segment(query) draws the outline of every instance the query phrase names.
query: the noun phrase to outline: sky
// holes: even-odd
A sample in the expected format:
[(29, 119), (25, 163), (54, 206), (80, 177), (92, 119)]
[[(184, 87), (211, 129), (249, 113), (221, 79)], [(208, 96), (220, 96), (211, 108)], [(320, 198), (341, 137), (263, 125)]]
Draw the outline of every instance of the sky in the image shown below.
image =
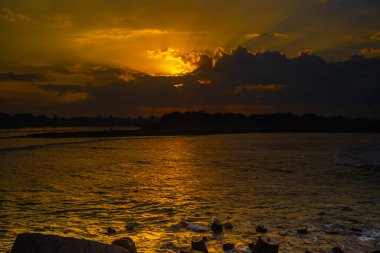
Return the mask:
[(0, 111), (12, 113), (29, 112), (39, 114), (70, 116), (97, 115), (115, 115), (119, 116), (156, 115), (171, 111), (202, 110), (213, 112), (267, 113), (288, 111), (300, 114), (304, 113), (372, 117), (380, 116), (380, 79), (379, 75), (380, 39), (380, 2), (376, 0), (217, 0), (161, 0), (0, 0)]

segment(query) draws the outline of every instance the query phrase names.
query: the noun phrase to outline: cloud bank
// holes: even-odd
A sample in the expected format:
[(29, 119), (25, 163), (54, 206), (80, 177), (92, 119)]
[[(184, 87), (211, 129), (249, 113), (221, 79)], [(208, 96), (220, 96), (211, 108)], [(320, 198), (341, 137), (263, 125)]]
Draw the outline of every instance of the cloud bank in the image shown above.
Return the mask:
[[(229, 53), (220, 49), (212, 55), (197, 54), (197, 60), (189, 59), (190, 63), (196, 65), (194, 70), (190, 73), (172, 76), (154, 76), (119, 67), (105, 66), (67, 66), (63, 68), (45, 67), (35, 68), (36, 73), (47, 73), (42, 76), (38, 74), (22, 74), (8, 73), (0, 74), (1, 106), (6, 112), (27, 112), (68, 115), (140, 115), (159, 114), (176, 110), (204, 110), (213, 112), (222, 111), (253, 113), (283, 112), (288, 111), (296, 113), (314, 113), (318, 114), (375, 117), (380, 116), (380, 59), (354, 56), (348, 61), (328, 62), (313, 53), (301, 52), (299, 56), (291, 58), (277, 51), (266, 51), (253, 53), (244, 47), (238, 47)], [(10, 82), (13, 86), (15, 82), (32, 87), (28, 93), (9, 88)]]

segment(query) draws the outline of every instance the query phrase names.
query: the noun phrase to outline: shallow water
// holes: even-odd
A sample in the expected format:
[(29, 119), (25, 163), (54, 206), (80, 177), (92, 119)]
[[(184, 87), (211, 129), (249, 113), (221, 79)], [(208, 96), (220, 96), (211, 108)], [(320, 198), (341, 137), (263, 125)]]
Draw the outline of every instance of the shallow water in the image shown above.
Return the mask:
[[(281, 240), (280, 252), (303, 252), (307, 249), (316, 252), (326, 252), (336, 245), (348, 252), (363, 252), (378, 247), (380, 242), (380, 173), (378, 167), (368, 164), (359, 167), (334, 163), (342, 149), (380, 144), (380, 134), (239, 134), (183, 137), (156, 137), (85, 140), (73, 139), (57, 144), (60, 140), (36, 140), (2, 139), (0, 153), (0, 251), (9, 250), (18, 232), (40, 232), (91, 239), (109, 243), (122, 236), (130, 236), (135, 240), (139, 252), (170, 252), (173, 246), (189, 246), (192, 237), (207, 236), (210, 240), (207, 244), (211, 252), (222, 252), (221, 244), (233, 241), (240, 249), (247, 249), (246, 244), (256, 237), (255, 228), (259, 223), (269, 229), (269, 235)], [(233, 223), (234, 229), (217, 236), (209, 232), (194, 232), (180, 225), (181, 221), (208, 226), (214, 218)], [(307, 227), (311, 233), (301, 236), (296, 234), (296, 228)], [(106, 235), (107, 226), (117, 229), (117, 235)], [(133, 224), (135, 232), (126, 231), (126, 223)], [(352, 232), (350, 228), (358, 228), (364, 231), (359, 233)]]

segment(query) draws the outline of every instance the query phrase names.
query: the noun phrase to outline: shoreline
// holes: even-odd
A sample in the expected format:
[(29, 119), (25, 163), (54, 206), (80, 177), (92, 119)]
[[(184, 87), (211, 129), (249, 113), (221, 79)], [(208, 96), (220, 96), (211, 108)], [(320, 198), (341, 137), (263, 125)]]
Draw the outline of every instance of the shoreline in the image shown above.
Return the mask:
[(371, 131), (346, 129), (257, 129), (253, 130), (251, 129), (243, 130), (239, 129), (219, 130), (214, 129), (174, 130), (166, 130), (161, 129), (155, 130), (148, 130), (143, 129), (139, 130), (115, 130), (93, 131), (81, 131), (59, 132), (53, 132), (30, 134), (10, 137), (13, 138), (93, 138), (116, 137), (134, 137), (157, 136), (200, 136), (207, 135), (230, 134), (266, 133), (329, 133), (333, 134), (342, 133), (380, 133), (380, 129)]

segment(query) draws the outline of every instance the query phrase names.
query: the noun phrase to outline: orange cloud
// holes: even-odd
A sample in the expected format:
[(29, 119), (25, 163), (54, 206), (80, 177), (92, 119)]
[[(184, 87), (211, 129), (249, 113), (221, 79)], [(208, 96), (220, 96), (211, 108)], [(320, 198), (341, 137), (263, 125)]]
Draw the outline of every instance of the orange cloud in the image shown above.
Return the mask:
[(201, 85), (207, 85), (212, 84), (212, 80), (197, 80), (197, 83)]
[(30, 21), (31, 19), (31, 18), (23, 14), (19, 13), (17, 13), (9, 9), (5, 8), (3, 8), (0, 15), (0, 18), (9, 22), (27, 21)]
[(161, 66), (163, 74), (167, 74), (176, 75), (184, 74), (192, 72), (198, 65), (201, 55), (201, 53), (195, 52), (185, 51), (179, 50), (172, 48), (168, 48), (163, 50), (147, 50), (146, 55), (148, 58), (153, 59), (160, 61)]
[(379, 57), (380, 55), (380, 48), (365, 48), (361, 50), (361, 53), (366, 56), (369, 57)]
[(285, 38), (289, 36), (288, 34), (282, 33), (253, 33), (251, 34), (247, 34), (243, 35), (244, 38), (249, 39), (256, 39), (260, 37), (266, 37), (264, 36), (268, 37), (281, 38)]
[(373, 34), (369, 37), (371, 40), (380, 40), (380, 32), (377, 32)]
[(176, 88), (180, 88), (184, 86), (184, 84), (182, 83), (178, 83), (180, 84), (174, 84), (173, 86)]
[(127, 40), (131, 38), (141, 37), (146, 36), (155, 36), (162, 35), (170, 33), (170, 31), (157, 29), (134, 29), (114, 28), (109, 29), (100, 29), (92, 31), (86, 32), (80, 35), (73, 38), (73, 41), (77, 43), (100, 43), (103, 41), (120, 41)]

